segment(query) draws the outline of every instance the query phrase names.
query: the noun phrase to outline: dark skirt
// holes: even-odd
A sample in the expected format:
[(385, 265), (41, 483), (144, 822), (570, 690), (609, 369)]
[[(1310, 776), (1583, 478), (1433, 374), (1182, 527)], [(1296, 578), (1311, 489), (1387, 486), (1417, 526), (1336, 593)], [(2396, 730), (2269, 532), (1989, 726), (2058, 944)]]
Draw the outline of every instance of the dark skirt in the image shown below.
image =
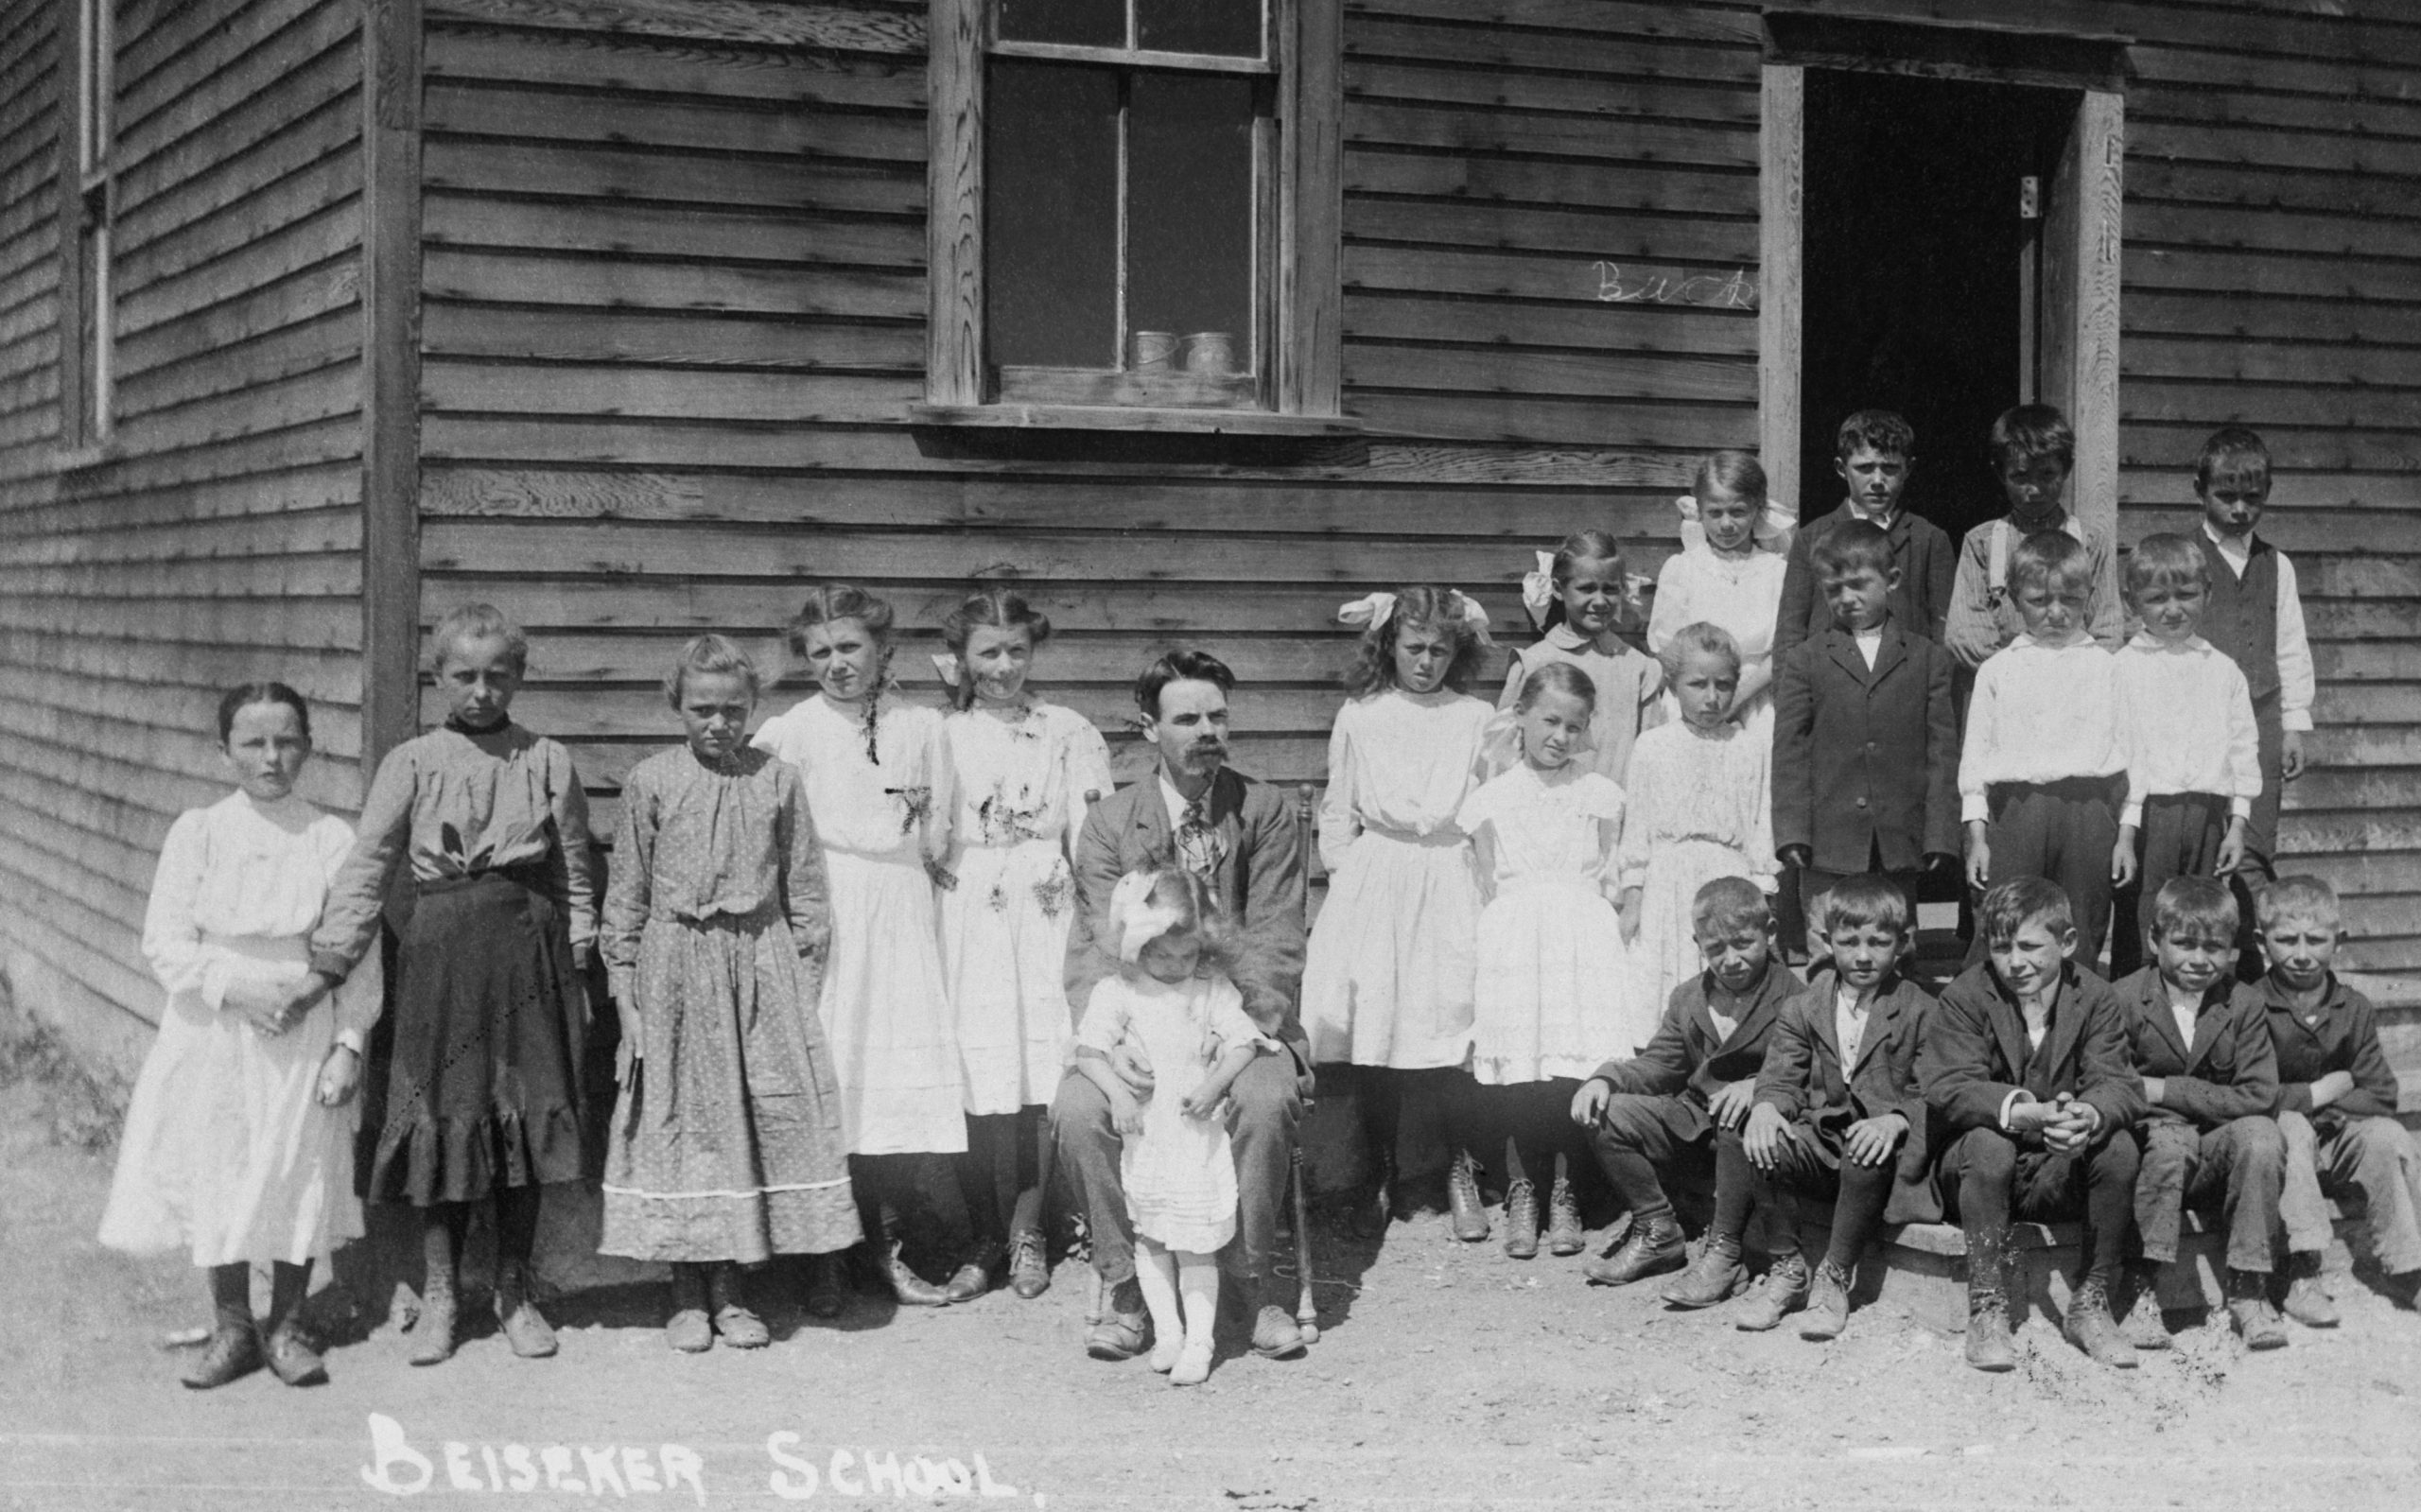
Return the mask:
[(421, 1207), (482, 1199), (496, 1190), (580, 1179), (586, 1172), (580, 1076), (586, 1008), (561, 911), (529, 875), (514, 870), (422, 885), (400, 951), (400, 979), (394, 997), (392, 1055), (365, 1196)]

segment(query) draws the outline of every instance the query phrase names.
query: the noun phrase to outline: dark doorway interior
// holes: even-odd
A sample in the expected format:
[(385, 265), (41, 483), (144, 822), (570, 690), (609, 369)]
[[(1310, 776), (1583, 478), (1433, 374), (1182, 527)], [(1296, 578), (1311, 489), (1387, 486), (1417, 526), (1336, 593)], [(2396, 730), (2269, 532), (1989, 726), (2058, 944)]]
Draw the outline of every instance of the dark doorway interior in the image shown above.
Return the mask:
[(1862, 407), (1896, 409), (1916, 428), (1919, 458), (1906, 503), (1957, 538), (2000, 511), (1999, 494), (1983, 459), (1994, 416), (2022, 399), (2027, 247), (2046, 222), (2021, 217), (2022, 180), (2035, 177), (2043, 214), (2048, 215), (2056, 167), (2081, 97), (2072, 91), (1816, 69), (1805, 78), (1802, 512), (1810, 517), (1837, 507), (1842, 495), (1834, 474), (1834, 433), (1842, 417)]

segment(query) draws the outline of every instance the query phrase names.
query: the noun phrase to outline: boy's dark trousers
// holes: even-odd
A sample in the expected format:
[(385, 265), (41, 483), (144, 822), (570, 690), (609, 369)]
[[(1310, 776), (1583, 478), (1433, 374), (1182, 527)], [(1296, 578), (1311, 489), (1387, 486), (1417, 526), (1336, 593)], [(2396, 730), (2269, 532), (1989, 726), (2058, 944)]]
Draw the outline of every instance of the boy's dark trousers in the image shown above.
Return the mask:
[(2116, 982), (2141, 968), (2149, 959), (2148, 930), (2151, 905), (2163, 884), (2175, 877), (2216, 877), (2219, 857), (2230, 820), (2228, 799), (2214, 793), (2152, 794), (2145, 801), (2137, 841), (2138, 878), (2134, 887), (2116, 894), (2114, 899), (2110, 977)]
[(1648, 1095), (1616, 1092), (1611, 1096), (1589, 1139), (1597, 1163), (1637, 1224), (1672, 1216), (1672, 1206), (1662, 1181), (1664, 1174), (1702, 1182), (1716, 1173), (1716, 1141), (1707, 1115), (1681, 1095)]
[(2238, 1118), (2205, 1133), (2178, 1119), (2141, 1124), (2136, 1131), (2142, 1148), (2134, 1198), (2134, 1220), (2144, 1260), (2165, 1265), (2177, 1258), (2185, 1207), (2222, 1196), (2228, 1237), (2226, 1263), (2230, 1270), (2266, 1274), (2273, 1270), (2273, 1237), (2279, 1229), (2286, 1145), (2276, 1121), (2266, 1117)]
[(1844, 1274), (1853, 1273), (1882, 1219), (1894, 1184), (1898, 1152), (1875, 1167), (1852, 1163), (1839, 1138), (1803, 1123), (1792, 1123), (1780, 1145), (1773, 1170), (1754, 1172), (1754, 1198), (1768, 1215), (1769, 1232), (1779, 1233), (1785, 1243), (1797, 1243), (1802, 1198), (1831, 1205), (1831, 1233), (1824, 1258)]
[[(2117, 836), (2117, 799), (2126, 779), (2123, 774), (2113, 777), (2080, 777), (2044, 784), (2000, 784), (1990, 789), (1989, 886), (2027, 877), (2051, 880), (2068, 895), (2079, 939), (2078, 961), (2088, 965), (2098, 962), (2110, 919), (2112, 893), (2111, 861)], [(1980, 960), (1984, 947), (1980, 930), (1972, 956)]]
[(1999, 1282), (1998, 1275), (1988, 1275), (2006, 1255), (2010, 1225), (2014, 1218), (2036, 1222), (2083, 1221), (2082, 1276), (2112, 1289), (2120, 1268), (2140, 1158), (2134, 1138), (2101, 1136), (2081, 1152), (2059, 1154), (2039, 1143), (2022, 1146), (2012, 1136), (1991, 1128), (1974, 1128), (1954, 1139), (1943, 1153), (1938, 1169), (1944, 1193), (1966, 1236), (1971, 1284)]

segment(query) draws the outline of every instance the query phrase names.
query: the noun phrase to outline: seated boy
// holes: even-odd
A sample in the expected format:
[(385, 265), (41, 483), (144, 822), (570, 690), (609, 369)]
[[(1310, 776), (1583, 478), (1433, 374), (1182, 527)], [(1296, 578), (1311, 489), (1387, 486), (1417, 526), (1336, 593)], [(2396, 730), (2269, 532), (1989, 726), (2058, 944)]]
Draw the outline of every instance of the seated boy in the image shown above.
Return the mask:
[(1798, 869), (1804, 917), (1818, 918), (1818, 899), (1845, 876), (1886, 873), (1912, 901), (1925, 867), (1949, 861), (1958, 855), (1958, 738), (1952, 690), (1954, 663), (1945, 651), (1893, 617), (1892, 598), (1903, 577), (1884, 530), (1861, 519), (1834, 524), (1820, 538), (1813, 553), (1834, 624), (1778, 656), (1772, 762), (1773, 830), (1779, 860)]
[(2258, 929), (2270, 973), (2261, 982), (2238, 988), (2238, 995), (2262, 1005), (2275, 1052), (2280, 1084), (2276, 1115), (2286, 1148), (2281, 1211), (2289, 1253), (2288, 1315), (2309, 1327), (2333, 1327), (2337, 1313), (2320, 1281), (2321, 1261), (2333, 1235), (2325, 1197), (2350, 1190), (2363, 1194), (2373, 1252), (2395, 1301), (2409, 1309), (2421, 1300), (2421, 1151), (2396, 1118), (2399, 1084), (2381, 1049), (2373, 1003), (2333, 977), (2333, 957), (2342, 930), (2339, 902), (2328, 883), (2309, 877), (2290, 877), (2265, 889), (2258, 901)]
[(2118, 721), (2115, 658), (2083, 633), (2092, 565), (2083, 548), (2064, 532), (2052, 531), (2027, 538), (2013, 552), (2009, 578), (2025, 633), (1979, 669), (1970, 704), (1959, 771), (1962, 814), (1968, 832), (1968, 881), (1978, 891), (2019, 878), (2050, 878), (2067, 893), (2071, 921), (2081, 930), (2082, 960), (2097, 961), (2108, 921), (2113, 887), (2134, 876), (2134, 849), (2118, 844), (2117, 796), (2128, 763)]
[(2139, 1157), (2127, 1130), (2144, 1112), (2141, 1084), (2130, 1060), (2124, 1011), (2105, 982), (2071, 962), (2078, 939), (2066, 893), (2040, 878), (2025, 878), (1993, 887), (1978, 909), (1978, 933), (1988, 947), (1988, 961), (1962, 973), (1945, 991), (1928, 1017), (1919, 1056), (1919, 1077), (1942, 1146), (1936, 1156), (1939, 1189), (1964, 1231), (1970, 1279), (1966, 1361), (1979, 1370), (2007, 1371), (2016, 1364), (2009, 1325), (2006, 1269), (2012, 1219), (2083, 1222), (2082, 1266), (2064, 1316), (2065, 1336), (2098, 1362), (2123, 1368), (2136, 1363), (2110, 1313), (2111, 1288), (2119, 1272)]
[(2009, 409), (1996, 419), (1990, 434), (1991, 462), (2010, 507), (2009, 514), (1968, 531), (1959, 553), (1944, 631), (1944, 644), (1966, 667), (1977, 668), (2016, 638), (2024, 627), (2012, 600), (2015, 588), (2009, 576), (2018, 545), (2050, 531), (2067, 534), (2081, 546), (2086, 560), (2082, 630), (2106, 650), (2116, 651), (2123, 630), (2116, 574), (2116, 556), (2106, 533), (2077, 517), (2063, 502), (2074, 463), (2074, 434), (2064, 416), (2049, 406), (2029, 405)]
[(1838, 510), (1803, 526), (1789, 550), (1773, 646), (1777, 661), (1801, 641), (1823, 634), (1837, 620), (1822, 590), (1817, 549), (1835, 526), (1860, 519), (1885, 531), (1890, 547), (1890, 565), (1898, 574), (1889, 593), (1892, 618), (1907, 632), (1940, 643), (1951, 595), (1956, 554), (1948, 535), (1939, 527), (1901, 507), (1901, 497), (1913, 465), (1913, 430), (1900, 414), (1872, 408), (1850, 415), (1838, 429), (1836, 471), (1846, 486), (1847, 497)]
[(2211, 580), (2203, 555), (2188, 539), (2171, 534), (2153, 534), (2138, 544), (2126, 565), (2127, 600), (2144, 628), (2116, 653), (2116, 686), (2129, 772), (2128, 798), (2120, 816), (2120, 844), (2134, 855), (2139, 878), (2135, 890), (2118, 895), (2111, 949), (2113, 980), (2135, 972), (2146, 961), (2139, 907), (2175, 877), (2233, 878), (2243, 856), (2248, 824), (2262, 788), (2255, 715), (2244, 675), (2237, 664), (2199, 635)]
[(2152, 897), (2151, 936), (2155, 961), (2114, 988), (2127, 1013), (2131, 1048), (2148, 1110), (2135, 1131), (2142, 1156), (2133, 1199), (2143, 1260), (2134, 1270), (2134, 1299), (2122, 1330), (2136, 1348), (2167, 1348), (2169, 1342), (2155, 1293), (2157, 1269), (2177, 1258), (2186, 1204), (2220, 1198), (2227, 1235), (2227, 1302), (2236, 1330), (2254, 1350), (2282, 1347), (2287, 1337), (2269, 1295), (2273, 1238), (2278, 1225), (2284, 1146), (2271, 1112), (2278, 1093), (2276, 1064), (2263, 1005), (2255, 995), (2232, 998), (2238, 916), (2227, 885), (2207, 876), (2168, 879)]
[(2305, 765), (2304, 737), (2312, 727), (2315, 676), (2293, 563), (2256, 533), (2271, 491), (2271, 459), (2259, 435), (2242, 426), (2226, 426), (2210, 436), (2198, 461), (2193, 485), (2204, 512), (2203, 529), (2192, 539), (2209, 565), (2209, 595), (2202, 633), (2211, 644), (2237, 663), (2247, 679), (2258, 737), (2257, 753), (2262, 787), (2252, 811), (2240, 863), (2239, 903), (2250, 904), (2250, 887), (2271, 877), (2283, 783), (2299, 777)]
[(1636, 1057), (1603, 1065), (1573, 1098), (1572, 1118), (1588, 1131), (1599, 1164), (1630, 1210), (1631, 1225), (1621, 1245), (1584, 1271), (1592, 1283), (1619, 1286), (1682, 1266), (1686, 1260), (1683, 1235), (1660, 1179), (1660, 1171), (1713, 1172), (1716, 1129), (1736, 1129), (1746, 1119), (1768, 1034), (1782, 1004), (1802, 985), (1774, 951), (1774, 923), (1767, 895), (1744, 878), (1721, 878), (1704, 885), (1694, 897), (1694, 930), (1705, 963), (1702, 974), (1677, 986), (1657, 1034)]
[[(1897, 971), (1913, 940), (1913, 913), (1906, 894), (1893, 878), (1868, 874), (1845, 879), (1827, 892), (1815, 918), (1835, 967), (1828, 981), (1796, 996), (1783, 1008), (1757, 1082), (1756, 1102), (1738, 1142), (1780, 1246), (1764, 1288), (1742, 1302), (1733, 1318), (1737, 1329), (1761, 1332), (1804, 1305), (1800, 1332), (1806, 1339), (1832, 1340), (1846, 1327), (1852, 1276), (1879, 1224), (1935, 1221), (1940, 1215), (1925, 1159), (1926, 1112), (1915, 1072), (1921, 1035), (1933, 998)], [(1812, 1276), (1798, 1245), (1798, 1200), (1801, 1196), (1831, 1204), (1832, 1225), (1826, 1253)], [(1737, 1173), (1724, 1167), (1717, 1181)]]

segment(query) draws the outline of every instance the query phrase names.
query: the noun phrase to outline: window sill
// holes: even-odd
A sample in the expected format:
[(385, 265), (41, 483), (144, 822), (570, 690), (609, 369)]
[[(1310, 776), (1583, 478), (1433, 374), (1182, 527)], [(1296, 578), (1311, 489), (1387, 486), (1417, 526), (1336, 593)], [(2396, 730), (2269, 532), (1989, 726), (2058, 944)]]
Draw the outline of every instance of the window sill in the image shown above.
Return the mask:
[(1340, 437), (1361, 435), (1364, 426), (1352, 417), (1283, 414), (1264, 411), (1002, 403), (978, 406), (914, 405), (908, 410), (910, 423), (920, 426), (1058, 431), (1106, 431), (1278, 437)]

